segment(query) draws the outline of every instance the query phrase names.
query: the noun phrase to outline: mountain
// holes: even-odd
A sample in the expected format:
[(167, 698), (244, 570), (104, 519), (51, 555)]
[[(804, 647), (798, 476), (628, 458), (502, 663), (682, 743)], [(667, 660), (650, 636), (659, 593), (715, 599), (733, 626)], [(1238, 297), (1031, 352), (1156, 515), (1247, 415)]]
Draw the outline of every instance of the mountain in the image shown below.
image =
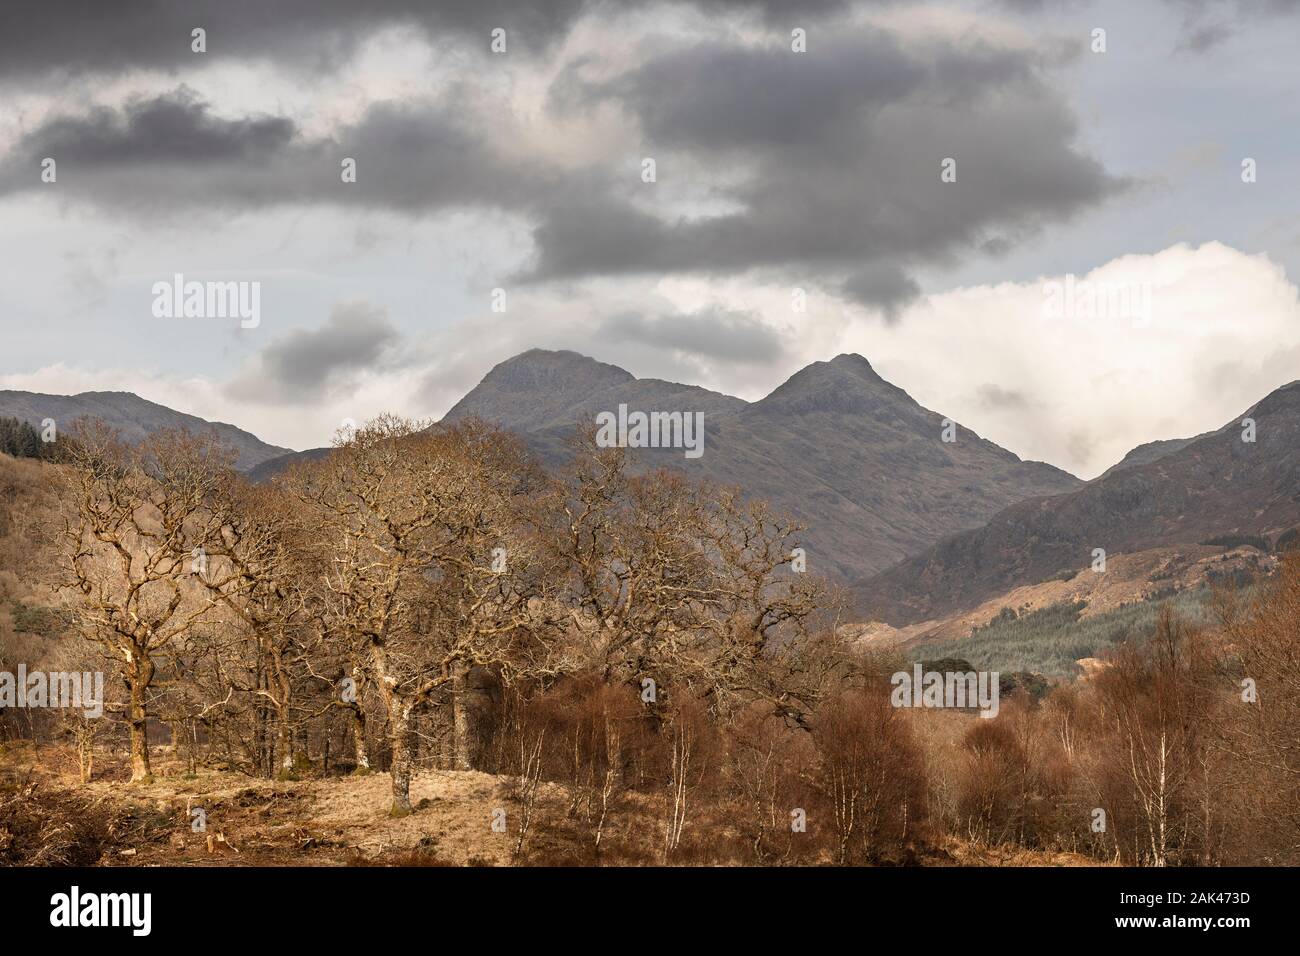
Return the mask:
[(1192, 438), (1158, 440), (1142, 444), (1129, 451), (1123, 458), (1096, 479), (1104, 478), (1118, 471), (1138, 465), (1147, 464), (1181, 449), (1206, 435), (1202, 435)]
[(265, 460), (254, 467), (247, 470), (247, 477), (254, 483), (261, 483), (277, 476), (299, 462), (320, 460), (326, 456), (332, 451), (332, 447), (320, 447), (298, 452), (291, 451)]
[[(1112, 470), (1077, 491), (1013, 504), (982, 526), (949, 537), (854, 587), (857, 606), (870, 617), (900, 626), (933, 619), (972, 607), (992, 596), (1090, 566), (1093, 549), (1103, 548), (1108, 556), (1174, 545), (1278, 534), (1300, 524), (1300, 380), (1275, 391), (1228, 424), (1151, 460)], [(1256, 422), (1255, 442), (1243, 441), (1242, 419), (1249, 417)]]
[(545, 462), (562, 462), (574, 426), (625, 403), (630, 411), (703, 412), (705, 453), (698, 459), (686, 459), (681, 450), (643, 450), (637, 454), (645, 464), (673, 466), (701, 478), (737, 485), (805, 523), (810, 567), (845, 579), (880, 570), (956, 530), (975, 527), (1007, 505), (1028, 498), (1080, 488), (1079, 479), (1044, 463), (1028, 462), (959, 426), (954, 444), (941, 441), (943, 416), (920, 406), (903, 391), (880, 377), (863, 356), (847, 354), (805, 367), (762, 400), (752, 403), (705, 389), (653, 379), (637, 379), (625, 370), (570, 352), (531, 350), (499, 364), (447, 414), (446, 421), (473, 415), (519, 432)]
[(620, 402), (628, 403), (629, 408), (702, 411), (709, 416), (739, 411), (748, 405), (744, 400), (695, 386), (673, 383), (657, 379), (638, 379), (621, 368), (596, 361), (575, 352), (532, 349), (495, 366), (480, 383), (446, 414), (444, 421), (451, 421), (471, 415), (502, 424), (522, 433), (571, 429), (577, 421), (592, 421), (599, 411), (610, 410)]
[[(569, 440), (576, 422), (592, 422), (599, 410), (616, 410), (620, 401), (634, 408), (667, 410), (689, 408), (711, 415), (744, 407), (745, 401), (698, 387), (651, 379), (639, 379), (617, 366), (602, 363), (575, 352), (532, 349), (497, 365), (442, 418), (445, 423), (472, 416), (503, 425), (526, 437), (531, 450), (547, 465), (559, 466), (569, 454)], [(331, 449), (326, 447), (291, 453), (263, 463), (248, 473), (254, 481), (268, 480), (300, 461), (323, 458)]]
[(142, 440), (148, 433), (163, 428), (186, 428), (194, 433), (215, 432), (221, 441), (237, 452), (236, 467), (245, 472), (261, 463), (284, 454), (289, 450), (267, 444), (248, 432), (229, 424), (207, 421), (146, 400), (128, 392), (87, 392), (69, 396), (43, 394), (22, 391), (0, 390), (0, 417), (11, 417), (27, 421), (38, 427), (47, 418), (54, 420), (60, 429), (65, 429), (80, 417), (97, 417), (119, 430), (126, 441)]

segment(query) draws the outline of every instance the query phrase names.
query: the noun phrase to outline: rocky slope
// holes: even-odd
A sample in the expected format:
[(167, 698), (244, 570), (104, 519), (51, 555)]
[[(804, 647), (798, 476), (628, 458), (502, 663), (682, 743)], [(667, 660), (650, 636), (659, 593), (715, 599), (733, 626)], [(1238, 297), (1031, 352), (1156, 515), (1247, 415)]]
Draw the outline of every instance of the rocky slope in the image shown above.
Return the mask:
[[(1063, 572), (1090, 566), (1093, 549), (1102, 548), (1110, 555), (1242, 535), (1276, 536), (1300, 524), (1300, 381), (1278, 389), (1225, 426), (1146, 463), (1116, 469), (1074, 492), (1014, 504), (980, 527), (950, 536), (854, 588), (857, 607), (866, 617), (900, 625), (943, 617), (1019, 586), (1044, 581)], [(1242, 419), (1249, 417), (1256, 421), (1256, 441), (1243, 441)]]

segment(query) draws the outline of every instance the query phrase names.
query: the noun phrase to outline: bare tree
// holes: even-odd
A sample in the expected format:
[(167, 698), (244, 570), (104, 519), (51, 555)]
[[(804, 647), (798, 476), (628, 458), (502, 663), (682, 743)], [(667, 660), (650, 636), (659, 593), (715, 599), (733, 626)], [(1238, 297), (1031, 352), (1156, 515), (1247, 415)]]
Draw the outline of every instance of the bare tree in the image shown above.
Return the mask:
[(552, 544), (567, 581), (561, 596), (569, 610), (581, 663), (609, 681), (639, 683), (643, 678), (672, 673), (674, 681), (707, 688), (714, 708), (724, 708), (762, 695), (790, 713), (806, 713), (808, 701), (799, 698), (807, 683), (772, 680), (776, 648), (796, 643), (820, 607), (821, 586), (814, 579), (791, 571), (798, 525), (772, 516), (763, 505), (743, 502), (737, 490), (714, 488), (668, 470), (633, 475), (625, 449), (596, 447), (592, 433), (579, 435), (571, 477), (562, 489), (561, 517)]
[(63, 589), (76, 596), (73, 605), (81, 634), (113, 655), (128, 691), (127, 714), (130, 729), (132, 782), (147, 780), (151, 774), (147, 736), (147, 696), (156, 672), (155, 654), (190, 632), (213, 607), (212, 598), (191, 579), (204, 571), (202, 543), (210, 540), (215, 521), (209, 505), (230, 456), (211, 439), (173, 431), (157, 431), (138, 447), (127, 446), (113, 430), (98, 422), (79, 422), (64, 449), (70, 468), (70, 513), (64, 528), (65, 553)]
[(528, 667), (544, 637), (534, 627), (538, 582), (531, 556), (538, 551), (521, 519), (531, 500), (530, 474), (517, 439), (475, 421), (444, 427), (384, 416), (341, 438), (333, 454), (315, 469), (305, 469), (293, 478), (294, 493), (308, 506), (305, 528), (311, 541), (330, 556), (324, 579), (331, 624), (361, 653), (384, 701), (392, 756), (393, 815), (410, 813), (409, 792), (417, 721), (436, 693), (452, 690), (457, 674), (472, 666)]
[(1207, 699), (1196, 671), (1197, 655), (1186, 627), (1167, 606), (1162, 607), (1156, 630), (1148, 646), (1141, 648), (1126, 646), (1116, 655), (1113, 664), (1094, 681), (1100, 704), (1112, 732), (1106, 743), (1112, 777), (1122, 783), (1118, 791), (1134, 809), (1140, 838), (1132, 843), (1139, 861), (1158, 867), (1169, 865), (1189, 841), (1189, 810), (1193, 807), (1199, 760), (1208, 744), (1207, 728), (1212, 718), (1212, 699)]
[(1300, 627), (1300, 552), (1292, 551), (1284, 554), (1277, 576), (1248, 598), (1223, 592), (1216, 596), (1216, 611), (1225, 642), (1224, 672), (1235, 679), (1227, 689), (1228, 703), (1223, 720), (1215, 724), (1218, 742), (1236, 765), (1236, 780), (1240, 793), (1235, 809), (1249, 833), (1241, 833), (1242, 840), (1250, 839), (1252, 854), (1244, 858), (1291, 865), (1300, 860)]
[(827, 805), (835, 837), (834, 858), (840, 864), (883, 858), (902, 850), (920, 835), (926, 820), (927, 797), (924, 761), (903, 712), (891, 706), (885, 689), (850, 690), (838, 697), (825, 700), (815, 715), (813, 734), (822, 758), (816, 783)]

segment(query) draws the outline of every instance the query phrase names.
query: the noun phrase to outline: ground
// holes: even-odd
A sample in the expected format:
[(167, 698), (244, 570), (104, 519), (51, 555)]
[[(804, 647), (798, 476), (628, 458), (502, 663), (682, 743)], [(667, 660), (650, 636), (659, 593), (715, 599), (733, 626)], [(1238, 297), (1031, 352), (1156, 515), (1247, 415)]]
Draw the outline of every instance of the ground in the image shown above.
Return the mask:
[[(299, 780), (267, 781), (228, 771), (204, 770), (190, 777), (164, 750), (155, 755), (156, 778), (149, 784), (127, 785), (127, 767), (120, 761), (100, 761), (102, 777), (86, 785), (77, 781), (75, 755), (65, 747), (34, 747), (25, 741), (0, 745), (0, 864), (139, 866), (341, 866), (354, 865), (495, 866), (512, 864), (520, 810), (511, 779), (473, 771), (427, 770), (415, 774), (411, 786), (412, 815), (390, 817), (391, 783), (386, 773)], [(1077, 855), (976, 847), (950, 837), (923, 860), (930, 865), (987, 866), (1093, 866), (1096, 862)], [(537, 813), (553, 823), (533, 827), (531, 862), (584, 863), (593, 861), (573, 851), (564, 819), (567, 794), (561, 786), (545, 784)], [(626, 846), (654, 847), (658, 829), (651, 804), (634, 795), (622, 806), (621, 823), (612, 827), (604, 864), (658, 862), (653, 851), (628, 855)], [(494, 812), (505, 809), (509, 832), (493, 831)], [(682, 862), (717, 862), (705, 847)], [(205, 827), (195, 830), (196, 810), (203, 810)]]
[[(471, 771), (423, 771), (414, 776), (410, 795), (417, 812), (402, 818), (390, 818), (391, 784), (387, 774), (278, 781), (261, 780), (233, 772), (201, 770), (193, 777), (178, 773), (160, 755), (152, 784), (127, 786), (115, 768), (86, 786), (76, 781), (73, 755), (50, 746), (33, 755), (29, 745), (7, 745), (0, 764), (13, 797), (32, 806), (48, 806), (51, 820), (41, 829), (50, 830), (60, 812), (108, 821), (100, 865), (343, 865), (369, 862), (440, 863), (451, 865), (500, 865), (508, 863), (515, 836), (491, 831), (494, 809), (513, 810), (508, 779)], [(196, 832), (194, 810), (203, 810), (206, 826)], [(0, 827), (0, 854), (6, 836)]]

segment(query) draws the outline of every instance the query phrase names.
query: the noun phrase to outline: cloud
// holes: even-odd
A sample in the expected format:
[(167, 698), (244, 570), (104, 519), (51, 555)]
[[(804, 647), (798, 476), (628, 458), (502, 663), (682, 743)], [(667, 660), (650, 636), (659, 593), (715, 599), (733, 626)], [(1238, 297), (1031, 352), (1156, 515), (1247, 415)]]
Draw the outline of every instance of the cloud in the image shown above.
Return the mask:
[(202, 166), (237, 161), (260, 162), (287, 146), (295, 135), (294, 123), (282, 117), (267, 116), (228, 120), (216, 118), (191, 90), (183, 87), (168, 95), (131, 101), (121, 111), (98, 107), (82, 118), (58, 117), (39, 129), (24, 143), (29, 160), (43, 155), (65, 158), (93, 169), (180, 163)]
[[(585, 13), (601, 16), (643, 9), (646, 4), (629, 0), (463, 0), (390, 0), (370, 4), (347, 0), (194, 0), (182, 4), (161, 0), (118, 0), (112, 4), (58, 0), (33, 7), (0, 4), (0, 81), (53, 75), (104, 75), (136, 70), (174, 71), (206, 60), (269, 61), (280, 67), (313, 73), (329, 73), (355, 54), (367, 37), (393, 28), (413, 32), (434, 43), (451, 37), (460, 48), (487, 53), (492, 29), (507, 29), (511, 54), (537, 54), (561, 39)], [(711, 16), (758, 13), (768, 22), (785, 21), (790, 10), (785, 0), (688, 0), (688, 4)], [(801, 23), (846, 10), (849, 0), (802, 0)], [(207, 30), (207, 53), (197, 54), (191, 50), (191, 31), (197, 26)]]
[[(1203, 54), (1214, 50), (1239, 34), (1248, 22), (1277, 18), (1288, 18), (1300, 11), (1300, 3), (1295, 0), (1178, 0), (1177, 5), (1181, 14), (1181, 38), (1175, 49), (1196, 54)], [(1175, 0), (1165, 0), (1172, 4)]]
[[(313, 138), (288, 115), (226, 116), (188, 87), (77, 115), (57, 115), (27, 132), (0, 162), (0, 194), (37, 190), (139, 216), (174, 216), (186, 209), (261, 209), (271, 206), (373, 207), (421, 217), (454, 210), (506, 213), (530, 227), (535, 256), (515, 277), (520, 282), (663, 273), (736, 274), (765, 269), (837, 287), (893, 317), (918, 291), (903, 268), (949, 262), (964, 254), (998, 252), (1121, 191), (1127, 185), (1075, 146), (1076, 120), (1051, 75), (1057, 60), (1026, 45), (975, 34), (954, 38), (861, 25), (820, 33), (808, 53), (793, 53), (783, 32), (774, 39), (713, 40), (680, 46), (649, 43), (626, 64), (616, 57), (591, 70), (601, 51), (581, 46), (561, 54), (541, 110), (493, 85), (490, 76), (470, 72), (431, 98), (371, 102), (355, 118)], [(537, 126), (560, 135), (570, 125), (612, 111), (622, 117), (631, 140), (620, 151), (657, 157), (660, 182), (648, 184), (609, 146), (573, 156), (541, 148)], [(60, 164), (58, 184), (41, 183), (39, 162), (50, 155)], [(940, 182), (940, 161), (951, 156), (958, 164), (957, 183)], [(357, 183), (342, 183), (340, 163), (346, 156), (357, 161)], [(525, 87), (547, 74), (524, 70), (517, 79)]]
[(993, 383), (987, 383), (978, 387), (976, 391), (976, 399), (982, 406), (992, 409), (1023, 409), (1029, 406), (1029, 400), (1022, 392)]
[[(643, 154), (656, 158), (658, 182), (646, 185), (632, 176), (602, 191), (594, 183), (584, 201), (545, 203), (533, 234), (538, 254), (528, 277), (550, 279), (681, 271), (723, 274), (762, 268), (837, 274), (849, 292), (889, 308), (905, 302), (913, 290), (900, 263), (945, 261), (967, 250), (999, 250), (1118, 193), (1127, 185), (1074, 146), (1077, 130), (1072, 111), (1051, 80), (1049, 63), (1029, 48), (979, 40), (903, 37), (878, 28), (858, 27), (821, 38), (807, 54), (794, 54), (780, 42), (711, 41), (660, 53), (612, 78), (588, 81), (573, 71), (558, 78), (551, 93), (556, 108), (577, 109), (616, 104), (634, 118), (641, 132)], [(675, 210), (669, 199), (685, 180), (724, 208)], [(950, 156), (958, 161), (957, 183), (940, 182), (940, 163)]]
[[(1236, 35), (1245, 21), (1288, 17), (1300, 10), (1300, 0), (1165, 0), (1165, 5), (1178, 13), (1181, 19), (1181, 36), (1174, 49), (1199, 54), (1209, 52)], [(997, 0), (1004, 8), (1022, 14), (1046, 12), (1056, 13), (1065, 10), (1084, 8), (1087, 4), (1082, 0)]]
[(867, 306), (879, 308), (889, 322), (896, 322), (901, 309), (918, 298), (921, 291), (917, 283), (898, 268), (888, 263), (877, 263), (869, 265), (850, 276), (845, 282), (842, 289), (843, 294), (851, 300)]
[(1195, 53), (1204, 53), (1221, 44), (1233, 36), (1236, 31), (1230, 26), (1223, 23), (1210, 23), (1188, 28), (1184, 39), (1179, 45), (1179, 49), (1186, 50)]
[(597, 334), (601, 339), (644, 344), (655, 348), (692, 353), (696, 355), (738, 363), (765, 363), (781, 357), (784, 350), (781, 336), (755, 316), (710, 309), (693, 314), (648, 317), (636, 312), (621, 312), (602, 321)]
[(227, 395), (246, 401), (299, 404), (318, 400), (331, 392), (350, 375), (371, 370), (386, 356), (401, 337), (384, 310), (366, 302), (351, 302), (337, 306), (323, 325), (316, 329), (296, 329), (281, 336), (257, 354), (225, 388)]
[[(164, 0), (123, 0), (110, 4), (95, 2), (52, 2), (35, 7), (7, 4), (0, 6), (0, 78), (31, 77), (52, 74), (109, 74), (133, 70), (172, 70), (195, 63), (198, 58), (274, 61), (278, 66), (327, 73), (353, 54), (366, 37), (381, 30), (397, 27), (421, 32), (432, 40), (449, 33), (475, 42), (486, 54), (491, 29), (501, 26), (516, 34), (518, 51), (547, 45), (564, 32), (588, 5), (587, 0), (549, 0), (543, 3), (520, 4), (511, 0), (388, 0), (380, 4), (357, 3), (352, 0), (190, 0), (182, 5)], [(191, 32), (196, 26), (207, 30), (207, 53), (197, 54), (191, 50)]]
[[(925, 404), (1026, 458), (1045, 460), (1087, 478), (1099, 474), (1134, 447), (1153, 440), (1193, 436), (1225, 424), (1277, 387), (1300, 378), (1300, 294), (1281, 266), (1264, 255), (1250, 255), (1215, 241), (1196, 246), (1179, 244), (1150, 255), (1123, 255), (1073, 279), (1081, 303), (1085, 282), (1101, 298), (1100, 289), (1148, 288), (1151, 317), (1080, 308), (1067, 315), (1047, 306), (1067, 277), (1051, 276), (1028, 282), (970, 286), (924, 297), (907, 310), (899, 326), (883, 334), (861, 319), (846, 328), (840, 348), (865, 353), (879, 373)], [(827, 314), (821, 321), (844, 321)]]
[[(118, 109), (99, 107), (81, 116), (59, 116), (30, 132), (0, 162), (0, 194), (45, 189), (137, 216), (148, 213), (172, 216), (188, 207), (261, 209), (272, 205), (349, 204), (413, 212), (472, 206), (517, 209), (557, 184), (540, 165), (500, 155), (473, 126), (467, 114), (445, 102), (373, 103), (354, 124), (339, 128), (331, 139), (305, 139), (290, 118), (267, 115), (230, 119), (220, 117), (193, 90), (182, 87), (158, 96), (132, 99)], [(39, 178), (43, 157), (55, 158), (59, 179), (52, 185)], [(342, 182), (342, 159), (356, 160), (357, 182)]]
[(870, 30), (851, 39), (833, 38), (818, 39), (812, 53), (793, 54), (782, 39), (781, 44), (741, 45), (734, 42), (703, 42), (663, 53), (605, 83), (586, 85), (577, 83), (558, 88), (576, 100), (590, 103), (609, 98), (619, 101), (639, 118), (647, 141), (660, 147), (727, 152), (760, 148), (790, 149), (799, 154), (826, 144), (837, 134), (853, 135), (840, 127), (844, 120), (870, 114), (913, 93), (927, 81), (927, 67), (901, 48), (896, 38), (882, 31)]

